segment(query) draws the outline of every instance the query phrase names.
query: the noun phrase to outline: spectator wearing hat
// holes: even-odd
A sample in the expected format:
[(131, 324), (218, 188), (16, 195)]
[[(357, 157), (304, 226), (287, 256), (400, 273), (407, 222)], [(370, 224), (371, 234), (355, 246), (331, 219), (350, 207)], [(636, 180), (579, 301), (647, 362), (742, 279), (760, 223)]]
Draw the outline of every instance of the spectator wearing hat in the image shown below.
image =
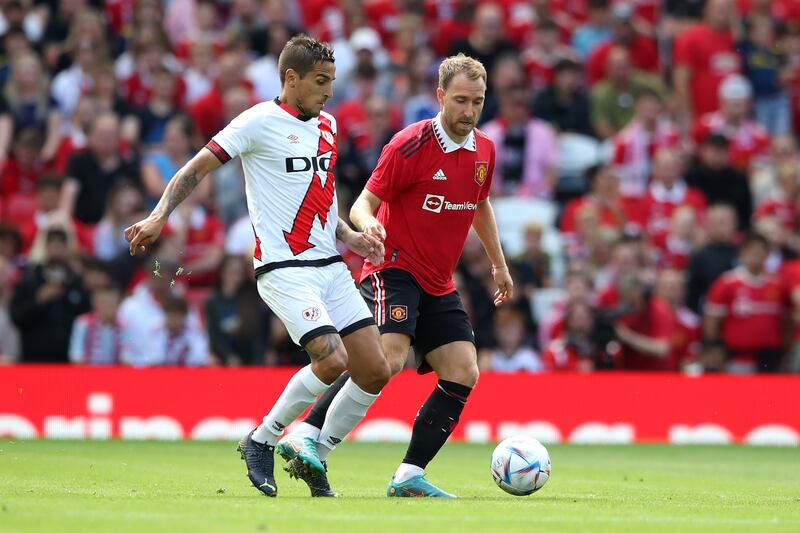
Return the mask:
[(623, 47), (629, 52), (631, 63), (636, 70), (658, 76), (660, 67), (658, 49), (655, 40), (636, 31), (633, 22), (633, 6), (625, 1), (614, 5), (611, 9), (612, 35), (610, 40), (598, 46), (589, 57), (587, 63), (587, 76), (590, 84), (594, 85), (607, 78), (607, 71), (610, 67), (608, 57), (614, 47)]
[(765, 128), (750, 118), (752, 95), (752, 88), (747, 78), (737, 73), (726, 77), (719, 87), (720, 110), (700, 116), (693, 128), (693, 136), (696, 144), (702, 144), (704, 139), (711, 133), (721, 134), (729, 140), (732, 165), (747, 173), (756, 160), (767, 156), (771, 141), (769, 134)]

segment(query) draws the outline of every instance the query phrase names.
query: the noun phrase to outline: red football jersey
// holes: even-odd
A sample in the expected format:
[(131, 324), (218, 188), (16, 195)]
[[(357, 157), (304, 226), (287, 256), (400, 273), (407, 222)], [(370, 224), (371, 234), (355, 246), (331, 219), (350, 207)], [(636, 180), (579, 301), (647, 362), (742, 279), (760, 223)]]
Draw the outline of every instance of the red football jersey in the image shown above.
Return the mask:
[(679, 207), (686, 206), (693, 208), (698, 218), (702, 219), (706, 206), (706, 200), (704, 195), (701, 191), (687, 186), (685, 182), (681, 181), (668, 190), (660, 183), (651, 183), (646, 196), (641, 201), (631, 205), (633, 210), (639, 211), (628, 216), (640, 225), (644, 233), (654, 242), (663, 242), (670, 229), (672, 216)]
[[(626, 326), (638, 334), (659, 340), (668, 340), (671, 345), (675, 342), (678, 329), (677, 319), (674, 312), (667, 302), (658, 296), (651, 296), (646, 308), (641, 313), (625, 315), (618, 319), (618, 323)], [(629, 346), (623, 346), (622, 353), (623, 367), (627, 370), (674, 371), (678, 369), (678, 362), (673, 349), (667, 356), (662, 358), (641, 353)]]
[(361, 276), (362, 281), (373, 272), (388, 268), (397, 268), (410, 272), (425, 291), (433, 295), (444, 295), (456, 290), (452, 277), (479, 203), (488, 197), (494, 168), (495, 154), (494, 143), (481, 131), (475, 128), (462, 145), (457, 144), (445, 133), (438, 115), (433, 119), (429, 119), (410, 125), (395, 135), (384, 149), (365, 188), (382, 200), (376, 216), (386, 230), (385, 261), (378, 268), (366, 261)]
[(779, 348), (783, 346), (782, 327), (782, 317), (785, 301), (784, 288), (779, 279), (771, 275), (754, 276), (740, 267), (724, 274), (714, 282), (709, 292), (705, 308), (705, 313), (723, 318), (721, 340), (726, 347), (735, 351), (753, 351), (766, 348)]

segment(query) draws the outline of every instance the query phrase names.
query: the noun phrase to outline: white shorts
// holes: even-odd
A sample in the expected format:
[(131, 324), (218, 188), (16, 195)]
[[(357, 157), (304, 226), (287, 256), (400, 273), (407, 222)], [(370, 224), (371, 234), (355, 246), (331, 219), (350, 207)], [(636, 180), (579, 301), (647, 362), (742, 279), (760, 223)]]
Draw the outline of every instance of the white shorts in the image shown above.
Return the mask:
[(260, 296), (285, 325), (293, 341), (303, 347), (312, 339), (328, 333), (337, 333), (343, 337), (361, 328), (375, 324), (373, 316), (358, 290), (350, 272), (343, 261), (320, 267), (288, 267), (280, 268), (264, 273), (258, 278), (257, 285)]

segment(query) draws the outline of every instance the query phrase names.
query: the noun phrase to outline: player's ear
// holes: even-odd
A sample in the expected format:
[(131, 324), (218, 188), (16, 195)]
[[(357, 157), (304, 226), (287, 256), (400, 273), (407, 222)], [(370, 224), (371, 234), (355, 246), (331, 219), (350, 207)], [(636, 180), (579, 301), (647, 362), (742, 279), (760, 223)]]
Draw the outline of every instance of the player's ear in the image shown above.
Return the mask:
[(296, 82), (298, 77), (296, 71), (290, 68), (289, 67), (286, 71), (285, 76), (285, 83), (291, 87), (293, 87)]
[(442, 87), (438, 86), (436, 90), (436, 94), (438, 102), (439, 102), (440, 106), (443, 106), (444, 100), (445, 91)]

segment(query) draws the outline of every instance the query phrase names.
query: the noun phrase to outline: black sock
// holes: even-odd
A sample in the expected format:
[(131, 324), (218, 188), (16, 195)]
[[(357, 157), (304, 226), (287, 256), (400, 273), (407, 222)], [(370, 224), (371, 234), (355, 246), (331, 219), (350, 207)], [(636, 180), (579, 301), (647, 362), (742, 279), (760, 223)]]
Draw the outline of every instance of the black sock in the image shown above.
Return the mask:
[(411, 439), (403, 463), (412, 464), (424, 469), (442, 447), (457, 424), (472, 388), (454, 382), (439, 380), (435, 389), (420, 409), (415, 419)]
[(349, 372), (344, 372), (340, 377), (335, 380), (327, 390), (317, 400), (304, 420), (304, 422), (309, 424), (319, 429), (323, 426), (326, 415), (332, 401), (341, 388), (342, 388), (349, 377)]

